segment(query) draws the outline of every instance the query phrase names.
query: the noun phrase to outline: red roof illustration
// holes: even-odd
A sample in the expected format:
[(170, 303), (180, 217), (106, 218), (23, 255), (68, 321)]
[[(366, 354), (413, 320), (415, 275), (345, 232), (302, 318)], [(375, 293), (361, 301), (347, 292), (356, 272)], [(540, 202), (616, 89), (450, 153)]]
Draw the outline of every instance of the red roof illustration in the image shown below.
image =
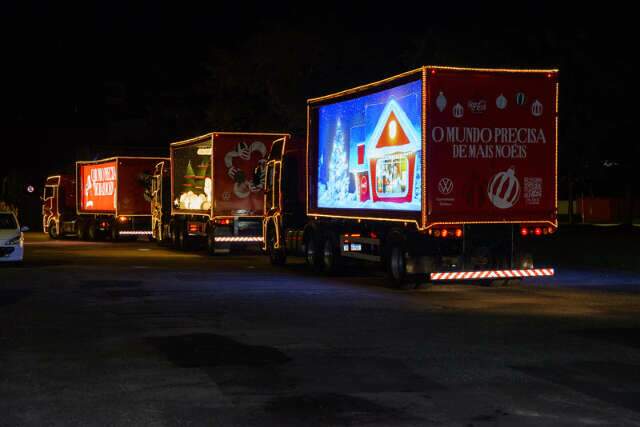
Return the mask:
[(409, 144), (410, 141), (399, 121), (394, 112), (391, 112), (388, 117), (382, 133), (376, 144), (376, 148), (380, 148), (392, 146), (399, 146)]

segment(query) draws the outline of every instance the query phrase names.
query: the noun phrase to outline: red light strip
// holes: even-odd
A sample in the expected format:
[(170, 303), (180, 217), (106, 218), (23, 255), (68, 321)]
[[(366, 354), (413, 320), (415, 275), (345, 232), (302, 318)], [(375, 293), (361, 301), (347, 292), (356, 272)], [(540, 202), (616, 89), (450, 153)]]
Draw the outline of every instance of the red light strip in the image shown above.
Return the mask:
[(430, 274), (430, 279), (435, 281), (438, 280), (460, 280), (475, 279), (498, 278), (509, 278), (553, 276), (555, 272), (553, 268), (543, 268), (541, 269), (504, 270), (466, 271), (468, 272), (438, 272)]

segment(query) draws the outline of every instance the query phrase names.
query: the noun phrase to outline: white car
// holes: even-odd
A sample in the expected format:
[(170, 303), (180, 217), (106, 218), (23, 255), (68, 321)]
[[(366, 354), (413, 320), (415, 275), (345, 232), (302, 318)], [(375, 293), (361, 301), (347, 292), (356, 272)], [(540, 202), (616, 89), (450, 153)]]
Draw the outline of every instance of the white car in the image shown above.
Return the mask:
[(23, 243), (24, 241), (23, 232), (28, 230), (26, 227), (20, 228), (16, 217), (13, 212), (4, 211), (0, 211), (0, 262), (21, 262), (23, 259)]

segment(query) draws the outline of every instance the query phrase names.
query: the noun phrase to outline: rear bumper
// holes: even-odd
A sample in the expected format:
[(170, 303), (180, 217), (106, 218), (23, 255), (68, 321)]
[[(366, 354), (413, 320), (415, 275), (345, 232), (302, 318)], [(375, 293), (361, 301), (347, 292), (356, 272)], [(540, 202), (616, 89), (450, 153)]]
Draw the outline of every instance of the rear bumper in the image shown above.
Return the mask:
[(460, 280), (491, 279), (506, 279), (513, 278), (536, 277), (546, 277), (553, 276), (556, 271), (552, 268), (538, 268), (536, 269), (504, 270), (463, 271), (449, 272), (438, 272), (430, 273), (430, 280), (435, 281)]
[(152, 235), (152, 231), (150, 230), (119, 230), (117, 234), (124, 236), (130, 235), (128, 236), (148, 236)]
[(218, 243), (263, 243), (263, 236), (215, 236), (215, 242)]

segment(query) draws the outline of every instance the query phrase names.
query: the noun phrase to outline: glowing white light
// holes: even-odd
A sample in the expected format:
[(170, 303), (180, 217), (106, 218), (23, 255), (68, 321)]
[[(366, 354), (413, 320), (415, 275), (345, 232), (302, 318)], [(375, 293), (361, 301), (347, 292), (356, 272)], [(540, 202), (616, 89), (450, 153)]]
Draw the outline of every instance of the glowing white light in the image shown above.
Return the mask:
[(396, 137), (397, 133), (397, 122), (394, 120), (392, 120), (389, 124), (389, 129), (388, 127), (389, 132), (389, 136), (392, 140), (393, 139)]

